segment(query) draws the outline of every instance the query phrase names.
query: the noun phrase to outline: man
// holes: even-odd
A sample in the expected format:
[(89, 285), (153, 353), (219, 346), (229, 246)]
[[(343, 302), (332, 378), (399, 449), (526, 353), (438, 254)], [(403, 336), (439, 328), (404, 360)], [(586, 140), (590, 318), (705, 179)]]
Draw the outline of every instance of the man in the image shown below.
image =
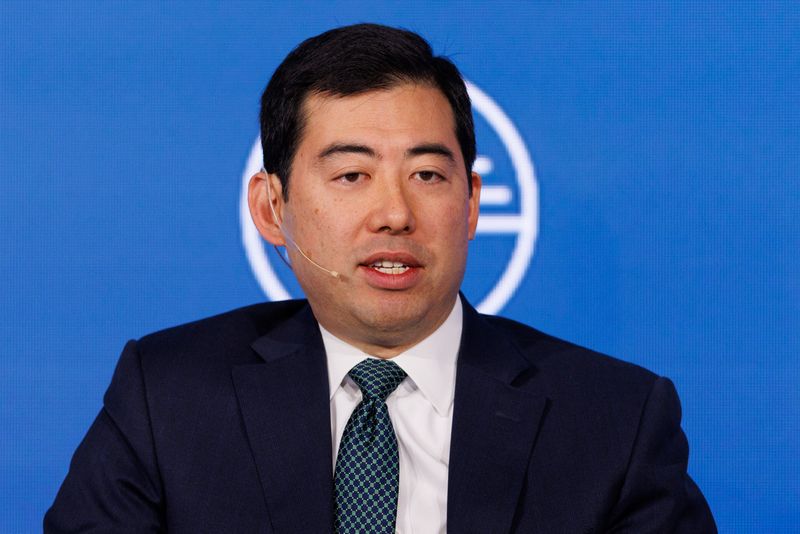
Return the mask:
[(251, 178), (249, 198), (253, 219), (266, 241), (285, 248), (308, 300), (257, 305), (148, 336), (126, 346), (97, 419), (76, 452), (69, 473), (45, 521), (46, 531), (305, 532), (499, 533), (504, 532), (716, 532), (704, 498), (686, 472), (688, 449), (680, 425), (680, 408), (672, 383), (641, 368), (599, 355), (502, 318), (481, 316), (459, 295), (468, 249), (477, 225), (481, 177), (471, 171), (476, 152), (469, 98), (457, 69), (448, 60), (433, 56), (426, 42), (411, 32), (374, 25), (357, 25), (330, 31), (304, 42), (278, 67), (262, 97), (261, 124), (265, 169)]

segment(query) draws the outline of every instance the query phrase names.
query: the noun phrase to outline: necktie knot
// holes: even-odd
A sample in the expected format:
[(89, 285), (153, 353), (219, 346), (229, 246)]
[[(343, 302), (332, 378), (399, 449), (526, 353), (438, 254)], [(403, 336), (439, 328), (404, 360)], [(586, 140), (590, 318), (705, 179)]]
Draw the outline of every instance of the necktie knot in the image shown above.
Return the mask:
[(362, 361), (350, 370), (349, 375), (356, 383), (361, 390), (365, 400), (377, 400), (384, 401), (397, 387), (407, 375), (399, 366), (390, 360), (376, 359), (369, 358)]

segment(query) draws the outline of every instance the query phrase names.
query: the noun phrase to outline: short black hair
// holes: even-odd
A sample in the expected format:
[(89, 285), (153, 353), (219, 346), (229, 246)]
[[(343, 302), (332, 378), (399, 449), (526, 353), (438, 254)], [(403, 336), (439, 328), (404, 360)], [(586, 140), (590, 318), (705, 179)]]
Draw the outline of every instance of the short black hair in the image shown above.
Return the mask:
[(304, 127), (303, 107), (308, 95), (315, 94), (346, 96), (355, 95), (373, 90), (388, 89), (403, 83), (421, 83), (439, 89), (449, 101), (455, 121), (455, 131), (465, 163), (469, 194), (472, 195), (471, 171), (476, 155), (476, 145), (470, 99), (464, 82), (456, 66), (447, 58), (433, 55), (431, 45), (418, 34), (407, 30), (375, 24), (357, 24), (330, 30), (304, 41), (290, 52), (274, 73), (261, 97), (260, 125), (264, 167), (268, 173), (277, 174), (283, 187), (284, 199), (288, 200), (288, 182), (292, 164)]

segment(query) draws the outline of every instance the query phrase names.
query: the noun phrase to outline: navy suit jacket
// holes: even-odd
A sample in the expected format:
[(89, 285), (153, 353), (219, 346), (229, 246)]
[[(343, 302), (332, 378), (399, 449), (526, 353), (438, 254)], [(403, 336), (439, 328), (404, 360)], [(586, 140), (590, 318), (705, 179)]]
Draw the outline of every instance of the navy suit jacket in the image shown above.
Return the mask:
[[(74, 456), (68, 474), (44, 522), (45, 532), (188, 532), (331, 533), (334, 510), (328, 381), (324, 345), (312, 313), (305, 300), (255, 305), (148, 336), (125, 346), (100, 412)], [(680, 405), (672, 383), (641, 368), (578, 347), (504, 318), (480, 315), (465, 302), (463, 332), (457, 367), (449, 472), (447, 520), (449, 533), (717, 532), (706, 501), (687, 473), (688, 445), (680, 426)]]

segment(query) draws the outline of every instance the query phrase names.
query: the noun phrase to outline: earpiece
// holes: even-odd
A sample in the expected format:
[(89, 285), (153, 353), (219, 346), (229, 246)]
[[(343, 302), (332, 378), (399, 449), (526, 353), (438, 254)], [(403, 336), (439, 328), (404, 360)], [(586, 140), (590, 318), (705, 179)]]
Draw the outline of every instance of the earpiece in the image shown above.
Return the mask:
[(274, 220), (282, 232), (288, 243), (291, 243), (301, 256), (314, 266), (337, 279), (342, 279), (340, 274), (336, 271), (327, 269), (308, 257), (298, 244), (282, 226), (282, 222), (278, 217), (271, 201), (272, 192), (271, 189), (271, 181), (269, 173), (262, 167), (262, 172), (265, 174), (267, 183), (268, 201), (271, 212)]

